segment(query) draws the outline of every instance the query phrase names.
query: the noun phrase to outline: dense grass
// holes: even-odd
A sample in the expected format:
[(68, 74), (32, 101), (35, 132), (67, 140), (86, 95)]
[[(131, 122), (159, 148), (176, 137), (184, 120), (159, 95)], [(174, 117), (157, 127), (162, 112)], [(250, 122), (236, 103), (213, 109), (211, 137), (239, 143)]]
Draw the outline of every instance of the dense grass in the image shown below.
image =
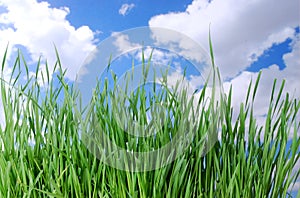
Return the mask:
[[(298, 178), (300, 169), (292, 177), (292, 170), (300, 156), (300, 137), (296, 135), (299, 130), (300, 120), (296, 116), (300, 107), (300, 101), (287, 95), (283, 96), (284, 82), (280, 83), (278, 95), (275, 95), (275, 90), (278, 85), (275, 80), (264, 126), (257, 126), (252, 106), (259, 83), (260, 74), (254, 84), (250, 83), (248, 93), (245, 97), (245, 103), (241, 104), (237, 121), (233, 121), (231, 100), (232, 90), (224, 97), (221, 105), (224, 118), (221, 127), (220, 138), (207, 154), (202, 157), (201, 137), (210, 126), (212, 115), (210, 109), (200, 108), (194, 108), (200, 114), (195, 136), (191, 142), (190, 147), (178, 158), (173, 162), (159, 169), (145, 172), (133, 172), (118, 170), (106, 165), (94, 156), (80, 139), (78, 133), (80, 125), (73, 106), (78, 96), (77, 90), (65, 82), (63, 71), (58, 57), (53, 78), (50, 78), (49, 69), (42, 78), (44, 82), (43, 88), (37, 81), (38, 71), (34, 76), (30, 75), (23, 57), (20, 53), (16, 58), (12, 78), (5, 83), (3, 74), (5, 59), (2, 64), (1, 87), (1, 93), (5, 116), (6, 127), (0, 129), (0, 192), (0, 197), (178, 197), (285, 197), (289, 195), (289, 189)], [(110, 132), (110, 137), (125, 149), (127, 144), (135, 143), (130, 147), (139, 151), (145, 149), (157, 148), (169, 140), (169, 135), (175, 133), (184, 119), (191, 119), (182, 110), (186, 99), (183, 91), (181, 97), (175, 98), (168, 90), (155, 98), (152, 102), (167, 101), (170, 105), (168, 109), (176, 116), (175, 121), (171, 122), (168, 116), (164, 121), (166, 126), (156, 141), (148, 140), (135, 146), (136, 140), (125, 136), (122, 130), (116, 126), (116, 121), (111, 114), (108, 102), (110, 92), (101, 91), (95, 94), (99, 102), (95, 103), (98, 119)], [(138, 108), (134, 105), (129, 106), (130, 115), (140, 121), (145, 120), (145, 110), (142, 104)], [(130, 98), (144, 101), (145, 90), (141, 90)], [(27, 76), (26, 84), (20, 85), (17, 80), (23, 75)], [(205, 96), (204, 88), (199, 99), (199, 104), (203, 104)], [(288, 135), (294, 136), (289, 145), (288, 141)]]

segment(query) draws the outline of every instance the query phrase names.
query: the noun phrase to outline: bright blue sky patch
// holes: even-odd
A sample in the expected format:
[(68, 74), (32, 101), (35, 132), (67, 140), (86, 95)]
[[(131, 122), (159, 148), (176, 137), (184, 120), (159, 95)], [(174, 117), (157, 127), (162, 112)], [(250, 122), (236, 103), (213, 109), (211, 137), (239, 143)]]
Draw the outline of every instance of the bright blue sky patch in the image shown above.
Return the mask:
[(266, 68), (274, 64), (278, 65), (280, 69), (281, 70), (285, 68), (286, 66), (283, 59), (283, 55), (287, 53), (291, 52), (291, 47), (290, 45), (292, 41), (291, 39), (288, 39), (284, 42), (279, 44), (275, 44), (269, 49), (265, 51), (264, 52), (261, 56), (258, 57), (257, 61), (253, 62), (247, 69), (247, 71), (254, 72), (256, 72), (263, 68)]
[[(112, 32), (116, 32), (125, 30), (130, 28), (134, 28), (140, 26), (148, 26), (148, 20), (155, 15), (162, 14), (166, 14), (170, 12), (177, 12), (184, 11), (188, 5), (193, 1), (189, 0), (165, 0), (163, 1), (159, 0), (143, 1), (145, 0), (125, 1), (116, 0), (112, 1), (100, 0), (99, 1), (91, 0), (82, 1), (64, 0), (48, 0), (52, 7), (60, 8), (59, 7), (67, 6), (71, 11), (67, 18), (74, 26), (78, 28), (83, 25), (88, 25), (93, 31), (99, 30), (103, 33), (98, 36), (101, 40), (109, 36)], [(131, 5), (135, 6), (125, 15), (120, 14), (119, 11), (123, 4)]]

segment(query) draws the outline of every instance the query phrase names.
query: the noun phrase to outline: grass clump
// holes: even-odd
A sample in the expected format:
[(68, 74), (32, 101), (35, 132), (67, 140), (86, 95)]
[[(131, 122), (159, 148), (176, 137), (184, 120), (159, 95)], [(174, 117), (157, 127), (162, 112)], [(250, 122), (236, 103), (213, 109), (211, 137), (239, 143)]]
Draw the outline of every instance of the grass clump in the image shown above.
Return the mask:
[[(211, 116), (209, 109), (197, 107), (194, 112), (200, 112), (196, 133), (190, 143), (190, 147), (171, 163), (155, 170), (143, 172), (132, 172), (115, 169), (100, 161), (81, 140), (78, 133), (80, 125), (73, 105), (78, 95), (76, 89), (64, 81), (64, 74), (58, 57), (54, 70), (53, 78), (50, 78), (49, 69), (43, 77), (43, 88), (37, 80), (40, 74), (38, 68), (35, 75), (29, 75), (26, 63), (19, 53), (13, 68), (12, 77), (7, 83), (4, 79), (4, 59), (2, 65), (1, 84), (1, 94), (5, 117), (5, 126), (0, 129), (0, 187), (0, 197), (284, 197), (290, 195), (290, 189), (298, 178), (300, 170), (292, 171), (300, 156), (300, 137), (296, 135), (299, 130), (300, 121), (298, 117), (300, 102), (298, 98), (290, 98), (289, 94), (283, 96), (284, 82), (281, 84), (279, 94), (275, 96), (276, 80), (274, 83), (264, 126), (257, 126), (252, 104), (259, 84), (260, 73), (254, 85), (250, 83), (245, 103), (241, 104), (238, 119), (234, 123), (232, 117), (233, 111), (231, 102), (232, 94), (231, 88), (220, 107), (224, 116), (224, 120), (221, 124), (220, 138), (204, 157), (201, 147), (201, 133), (209, 128)], [(138, 145), (137, 140), (125, 135), (120, 128), (116, 128), (116, 121), (110, 112), (109, 97), (111, 93), (99, 90), (95, 96), (98, 101), (95, 105), (95, 112), (101, 127), (110, 131), (110, 137), (125, 149), (128, 144), (137, 151), (154, 148), (158, 148), (170, 139), (170, 134), (175, 133), (181, 125), (183, 118), (190, 119), (190, 117), (179, 113), (185, 104), (183, 99), (177, 101), (167, 92), (156, 96), (152, 102), (168, 101), (169, 109), (176, 118), (172, 122), (167, 115), (164, 121), (165, 128), (154, 143), (153, 139), (140, 140)], [(137, 103), (128, 107), (131, 115), (141, 122), (145, 122), (145, 110), (141, 104), (137, 110)], [(140, 100), (142, 105), (145, 97), (145, 90), (141, 90), (136, 94), (131, 96), (131, 100)], [(27, 79), (25, 84), (18, 86), (18, 79), (23, 74), (20, 68), (24, 68)], [(204, 103), (205, 90), (204, 88), (198, 104)], [(294, 137), (289, 142), (289, 136)]]

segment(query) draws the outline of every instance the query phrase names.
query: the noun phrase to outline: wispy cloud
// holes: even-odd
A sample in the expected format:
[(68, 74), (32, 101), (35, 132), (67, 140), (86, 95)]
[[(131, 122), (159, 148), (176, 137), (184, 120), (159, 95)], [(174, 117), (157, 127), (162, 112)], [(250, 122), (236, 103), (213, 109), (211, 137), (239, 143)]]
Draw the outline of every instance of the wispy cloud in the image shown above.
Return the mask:
[(136, 5), (132, 3), (130, 4), (123, 4), (119, 10), (119, 14), (124, 16), (128, 14), (135, 6)]

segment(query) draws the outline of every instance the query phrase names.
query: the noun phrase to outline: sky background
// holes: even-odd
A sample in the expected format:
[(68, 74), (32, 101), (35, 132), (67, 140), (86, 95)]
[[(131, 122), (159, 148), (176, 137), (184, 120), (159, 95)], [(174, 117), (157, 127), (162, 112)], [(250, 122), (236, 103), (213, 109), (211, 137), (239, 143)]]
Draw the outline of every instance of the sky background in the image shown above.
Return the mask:
[[(276, 77), (279, 83), (284, 79), (286, 80), (285, 92), (289, 92), (293, 97), (300, 98), (300, 40), (299, 36), (300, 12), (299, 0), (192, 0), (115, 0), (111, 1), (105, 0), (49, 0), (45, 1), (31, 0), (0, 0), (0, 59), (2, 60), (4, 52), (8, 43), (8, 56), (5, 72), (8, 77), (10, 75), (12, 62), (16, 56), (17, 49), (21, 49), (31, 66), (32, 71), (39, 57), (47, 58), (50, 66), (54, 64), (55, 58), (54, 43), (57, 47), (64, 68), (68, 68), (67, 78), (73, 80), (86, 57), (102, 40), (117, 32), (141, 26), (160, 27), (169, 28), (183, 33), (202, 45), (205, 50), (209, 52), (208, 41), (208, 33), (210, 25), (216, 63), (221, 72), (225, 92), (227, 93), (231, 84), (233, 88), (233, 107), (238, 110), (240, 102), (244, 101), (250, 80), (256, 78), (259, 70), (263, 71), (262, 76), (254, 106), (258, 124), (262, 124), (267, 110), (273, 81)], [(0, 122), (3, 126), (3, 111), (0, 107)], [(300, 182), (298, 182), (294, 189), (300, 189)], [(296, 168), (300, 168), (299, 162)]]

